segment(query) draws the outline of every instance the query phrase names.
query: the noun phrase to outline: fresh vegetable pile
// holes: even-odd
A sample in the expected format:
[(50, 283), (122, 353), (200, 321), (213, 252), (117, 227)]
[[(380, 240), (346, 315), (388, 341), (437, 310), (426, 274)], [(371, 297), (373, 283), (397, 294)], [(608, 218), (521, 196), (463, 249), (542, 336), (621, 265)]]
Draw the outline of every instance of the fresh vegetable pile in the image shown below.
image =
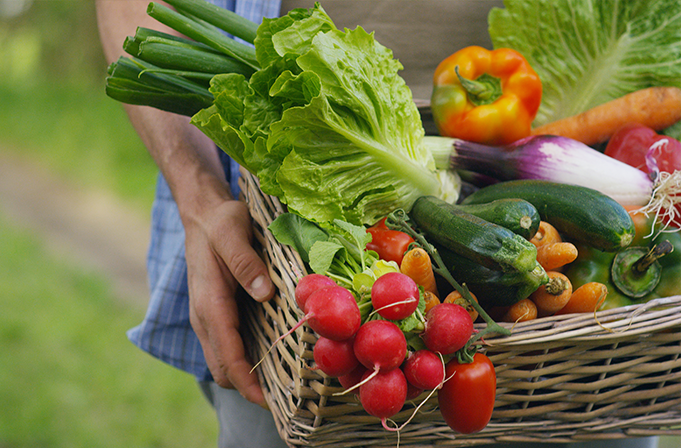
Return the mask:
[[(143, 28), (124, 43), (131, 58), (122, 58), (110, 67), (106, 93), (117, 100), (192, 116), (192, 122), (260, 181), (262, 192), (275, 196), (289, 208), (268, 227), (276, 240), (298, 251), (310, 272), (298, 280), (295, 299), (303, 318), (286, 335), (305, 323), (317, 333), (313, 368), (337, 380), (389, 431), (401, 430), (389, 421), (411, 399), (422, 403), (436, 393), (442, 417), (451, 428), (464, 434), (480, 431), (489, 423), (494, 405), (496, 382), (494, 367), (484, 353), (484, 336), (509, 333), (516, 322), (567, 313), (596, 311), (681, 293), (681, 143), (671, 136), (681, 118), (681, 4), (674, 1), (600, 2), (594, 11), (588, 1), (508, 0), (504, 10), (493, 10), (489, 18), (495, 51), (467, 47), (445, 59), (435, 72), (432, 105), (440, 136), (425, 136), (421, 118), (391, 52), (361, 28), (340, 31), (319, 4), (256, 25), (201, 0), (168, 0), (175, 10), (151, 3), (148, 14), (188, 37), (183, 39)], [(254, 47), (225, 37), (223, 32), (239, 37)], [(546, 27), (547, 16), (557, 21)]]
[[(437, 392), (441, 411), (446, 421), (459, 432), (476, 432), (484, 428), (491, 417), (496, 377), (490, 361), (477, 349), (484, 336), (491, 333), (509, 334), (508, 330), (495, 323), (466, 287), (462, 287), (451, 275), (434, 247), (412, 227), (411, 218), (398, 209), (380, 222), (380, 229), (357, 226), (338, 220), (324, 228), (295, 214), (285, 213), (275, 219), (269, 229), (280, 243), (293, 246), (314, 272), (300, 278), (296, 288), (295, 302), (305, 314), (300, 323), (305, 321), (320, 336), (314, 348), (315, 367), (329, 376), (337, 378), (347, 393), (355, 392), (367, 413), (380, 418), (387, 430), (400, 430), (387, 424), (388, 419), (401, 410), (407, 400), (416, 399), (426, 391), (430, 394)], [(484, 402), (464, 400), (458, 390), (472, 388), (486, 391)], [(488, 324), (484, 329), (474, 332), (473, 323), (479, 318)], [(399, 261), (388, 260), (397, 250), (404, 250)], [(457, 369), (469, 369), (469, 374), (451, 375)], [(438, 279), (444, 279), (449, 287), (445, 289), (437, 284)], [(450, 205), (443, 201), (443, 213), (450, 213)], [(523, 239), (532, 254), (536, 253), (533, 245)], [(378, 235), (376, 250), (368, 249)], [(392, 233), (390, 240), (379, 241), (388, 232)], [(461, 413), (467, 415), (467, 421), (454, 417)], [(440, 301), (440, 291), (447, 291), (447, 297)], [(479, 257), (489, 257), (481, 249)], [(470, 215), (479, 224), (481, 219)]]

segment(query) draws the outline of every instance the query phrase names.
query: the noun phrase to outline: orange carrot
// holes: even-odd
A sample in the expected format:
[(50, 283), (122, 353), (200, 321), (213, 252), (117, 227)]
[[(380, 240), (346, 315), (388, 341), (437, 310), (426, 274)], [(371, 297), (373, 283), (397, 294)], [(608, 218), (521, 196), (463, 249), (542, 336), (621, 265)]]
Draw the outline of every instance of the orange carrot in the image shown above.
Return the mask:
[(427, 252), (422, 247), (414, 247), (407, 252), (404, 256), (400, 267), (400, 271), (411, 278), (415, 282), (426, 290), (438, 296), (436, 282), (432, 266), (432, 262)]
[(540, 221), (539, 229), (530, 241), (533, 244), (538, 247), (542, 245), (554, 243), (558, 242), (562, 242), (562, 237), (554, 226), (549, 223), (545, 221)]
[(437, 305), (441, 303), (439, 299), (436, 295), (429, 291), (424, 291), (425, 311), (426, 312), (427, 312), (432, 308)]
[(603, 302), (608, 294), (608, 290), (606, 285), (598, 282), (589, 282), (575, 289), (566, 305), (555, 314), (563, 314), (578, 313), (593, 312), (597, 310)]
[(551, 271), (556, 270), (574, 261), (578, 255), (578, 251), (576, 246), (569, 242), (558, 242), (554, 243), (546, 244), (537, 247), (537, 262), (547, 271)]
[(681, 120), (681, 89), (674, 87), (651, 87), (636, 91), (594, 107), (582, 113), (561, 119), (536, 128), (532, 130), (532, 135), (555, 135), (567, 137), (577, 140), (587, 145), (593, 145), (604, 142), (610, 138), (618, 128), (627, 123), (636, 122), (659, 131)]
[(531, 294), (529, 298), (534, 302), (537, 307), (538, 316), (541, 317), (552, 315), (563, 308), (568, 302), (572, 294), (572, 285), (567, 276), (557, 271), (546, 271), (549, 278), (548, 283), (539, 287), (536, 291)]
[[(448, 294), (443, 302), (446, 303), (452, 303), (457, 304), (465, 308), (468, 312), (474, 323), (478, 317), (478, 312), (458, 291), (454, 290)], [(477, 302), (479, 301), (476, 296), (470, 292), (471, 298)]]
[(501, 319), (504, 322), (522, 322), (532, 320), (537, 318), (537, 307), (533, 301), (527, 298), (517, 302), (509, 307)]

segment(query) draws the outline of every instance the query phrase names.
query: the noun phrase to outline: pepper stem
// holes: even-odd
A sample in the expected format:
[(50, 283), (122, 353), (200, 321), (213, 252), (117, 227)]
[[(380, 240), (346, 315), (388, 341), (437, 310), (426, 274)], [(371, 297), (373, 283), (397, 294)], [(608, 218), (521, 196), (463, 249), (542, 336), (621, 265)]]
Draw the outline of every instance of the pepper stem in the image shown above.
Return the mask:
[(660, 258), (672, 252), (673, 247), (669, 241), (665, 240), (654, 246), (643, 256), (636, 261), (632, 266), (632, 272), (635, 274), (642, 274), (646, 272), (651, 265)]
[(468, 99), (473, 105), (478, 106), (494, 103), (503, 94), (500, 78), (495, 77), (485, 73), (474, 80), (468, 79), (460, 75), (458, 66), (455, 66), (455, 72), (461, 85), (467, 92)]

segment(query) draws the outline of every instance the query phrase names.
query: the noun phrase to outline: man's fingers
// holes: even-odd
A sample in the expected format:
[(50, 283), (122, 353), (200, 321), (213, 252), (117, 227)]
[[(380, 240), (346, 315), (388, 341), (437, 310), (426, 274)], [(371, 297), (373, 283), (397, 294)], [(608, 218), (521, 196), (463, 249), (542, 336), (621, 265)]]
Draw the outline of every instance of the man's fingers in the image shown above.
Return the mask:
[(238, 285), (222, 260), (217, 257), (213, 250), (199, 238), (187, 245), (188, 277), (190, 296), (190, 321), (201, 343), (208, 367), (216, 383), (225, 388), (236, 388), (246, 399), (262, 405), (264, 400), (257, 377), (254, 373), (250, 373), (252, 366), (246, 357), (244, 345), (239, 329), (239, 312), (236, 298)]
[(218, 256), (224, 260), (229, 271), (250, 296), (259, 301), (267, 301), (274, 295), (275, 290), (270, 278), (265, 264), (251, 245), (252, 224), (247, 206), (243, 202), (231, 201), (227, 206), (238, 209), (227, 214), (233, 218), (223, 224), (222, 231), (225, 237), (214, 239), (216, 243), (215, 249), (219, 252)]
[(192, 324), (202, 344), (207, 364), (216, 383), (222, 387), (229, 388), (235, 388), (248, 400), (263, 406), (264, 398), (257, 376), (252, 370), (253, 366), (246, 357), (243, 340), (239, 331), (238, 314), (236, 303), (234, 299), (220, 295), (196, 301), (192, 311)]

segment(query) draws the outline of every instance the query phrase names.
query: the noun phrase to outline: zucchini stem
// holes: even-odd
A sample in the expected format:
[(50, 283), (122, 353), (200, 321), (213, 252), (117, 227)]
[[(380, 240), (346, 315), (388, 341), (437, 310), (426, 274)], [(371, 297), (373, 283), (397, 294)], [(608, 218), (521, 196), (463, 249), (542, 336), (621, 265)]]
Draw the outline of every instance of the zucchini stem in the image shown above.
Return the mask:
[(433, 269), (435, 273), (441, 276), (457, 290), (471, 305), (479, 314), (487, 324), (485, 328), (473, 334), (465, 346), (456, 355), (464, 362), (472, 362), (472, 358), (475, 350), (472, 350), (473, 345), (487, 335), (494, 333), (504, 335), (510, 335), (512, 331), (503, 327), (494, 321), (471, 295), (466, 285), (460, 285), (453, 277), (445, 265), (436, 248), (426, 240), (424, 236), (413, 229), (407, 221), (409, 219), (407, 214), (404, 210), (398, 209), (389, 214), (386, 220), (386, 225), (390, 228), (402, 231), (408, 234), (429, 253), (433, 260)]

